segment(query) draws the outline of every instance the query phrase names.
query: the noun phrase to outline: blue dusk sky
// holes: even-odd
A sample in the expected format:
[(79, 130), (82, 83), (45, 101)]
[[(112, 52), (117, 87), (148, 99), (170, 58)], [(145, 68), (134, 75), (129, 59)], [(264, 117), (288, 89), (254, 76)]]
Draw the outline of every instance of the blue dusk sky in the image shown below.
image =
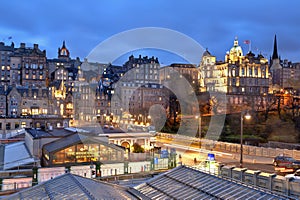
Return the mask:
[[(35, 43), (39, 44), (40, 49), (47, 51), (47, 58), (57, 58), (57, 49), (61, 46), (64, 39), (72, 57), (86, 58), (97, 45), (115, 35), (128, 30), (146, 27), (158, 27), (172, 30), (185, 35), (209, 50), (219, 60), (224, 60), (225, 53), (232, 47), (235, 36), (237, 36), (245, 54), (248, 50), (248, 46), (242, 41), (251, 40), (251, 50), (256, 54), (260, 53), (269, 58), (272, 53), (274, 35), (277, 34), (278, 50), (282, 59), (288, 59), (294, 62), (300, 61), (300, 17), (299, 13), (300, 1), (296, 0), (254, 0), (250, 1), (232, 0), (212, 0), (208, 1), (194, 0), (116, 0), (60, 1), (56, 0), (46, 1), (31, 0), (27, 1), (10, 0), (1, 2), (0, 39), (7, 45), (14, 41), (16, 48), (23, 42), (30, 47)], [(175, 62), (184, 62), (184, 58), (158, 50), (143, 49), (139, 51), (134, 49), (116, 60), (107, 60), (99, 58), (98, 62), (112, 62), (116, 64), (121, 64), (125, 62), (129, 54), (141, 54), (149, 56), (158, 56), (161, 63), (168, 64)], [(146, 40), (150, 37), (138, 36), (136, 40)], [(111, 51), (121, 43), (111, 45)]]

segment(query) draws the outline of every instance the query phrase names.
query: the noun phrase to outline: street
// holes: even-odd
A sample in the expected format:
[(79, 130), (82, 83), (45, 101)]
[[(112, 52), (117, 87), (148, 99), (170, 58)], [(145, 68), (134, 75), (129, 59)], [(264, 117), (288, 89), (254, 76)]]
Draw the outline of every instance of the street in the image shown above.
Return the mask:
[[(215, 159), (218, 163), (223, 164), (229, 166), (239, 167), (240, 154), (236, 153), (232, 153), (216, 151), (212, 151), (204, 149), (200, 149), (196, 145), (188, 144), (185, 140), (181, 143), (176, 140), (176, 144), (173, 139), (169, 139), (157, 137), (156, 145), (161, 147), (163, 149), (168, 149), (175, 148), (177, 153), (177, 158), (178, 162), (182, 162), (182, 164), (190, 166), (194, 166), (198, 165), (201, 161), (205, 161), (209, 153), (215, 154)], [(272, 164), (272, 158), (253, 156), (243, 155), (243, 167), (252, 170), (259, 170), (263, 172), (276, 173)]]

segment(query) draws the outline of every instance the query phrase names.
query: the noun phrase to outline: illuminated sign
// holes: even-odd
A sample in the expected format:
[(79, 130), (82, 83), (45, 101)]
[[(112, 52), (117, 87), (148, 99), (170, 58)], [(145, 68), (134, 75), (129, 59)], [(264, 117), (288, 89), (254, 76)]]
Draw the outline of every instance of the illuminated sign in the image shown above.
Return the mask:
[(95, 157), (94, 153), (92, 152), (86, 151), (84, 152), (68, 152), (67, 155), (68, 156), (72, 157), (75, 156), (75, 158), (91, 158)]
[(212, 161), (216, 160), (215, 159), (215, 155), (211, 153), (208, 153), (208, 155), (207, 160)]

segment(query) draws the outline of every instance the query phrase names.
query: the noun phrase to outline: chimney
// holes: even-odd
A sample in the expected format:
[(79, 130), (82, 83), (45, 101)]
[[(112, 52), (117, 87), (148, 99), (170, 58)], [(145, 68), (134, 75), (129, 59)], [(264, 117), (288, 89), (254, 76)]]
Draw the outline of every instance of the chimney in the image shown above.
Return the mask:
[(25, 48), (25, 43), (20, 43), (20, 48)]
[(38, 49), (38, 44), (34, 44), (34, 49), (38, 50), (36, 49)]

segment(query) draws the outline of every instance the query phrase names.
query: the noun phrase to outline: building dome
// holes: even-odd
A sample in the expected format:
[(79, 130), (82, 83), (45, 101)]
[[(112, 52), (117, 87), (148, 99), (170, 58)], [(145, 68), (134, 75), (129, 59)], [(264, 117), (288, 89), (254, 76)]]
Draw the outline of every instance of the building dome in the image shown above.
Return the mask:
[(206, 56), (211, 56), (211, 54), (206, 47), (206, 51), (203, 53), (203, 57)]
[(234, 44), (234, 46), (230, 49), (229, 54), (229, 59), (234, 62), (239, 60), (239, 58), (243, 56), (243, 52), (241, 46), (239, 46), (237, 37), (235, 37)]

